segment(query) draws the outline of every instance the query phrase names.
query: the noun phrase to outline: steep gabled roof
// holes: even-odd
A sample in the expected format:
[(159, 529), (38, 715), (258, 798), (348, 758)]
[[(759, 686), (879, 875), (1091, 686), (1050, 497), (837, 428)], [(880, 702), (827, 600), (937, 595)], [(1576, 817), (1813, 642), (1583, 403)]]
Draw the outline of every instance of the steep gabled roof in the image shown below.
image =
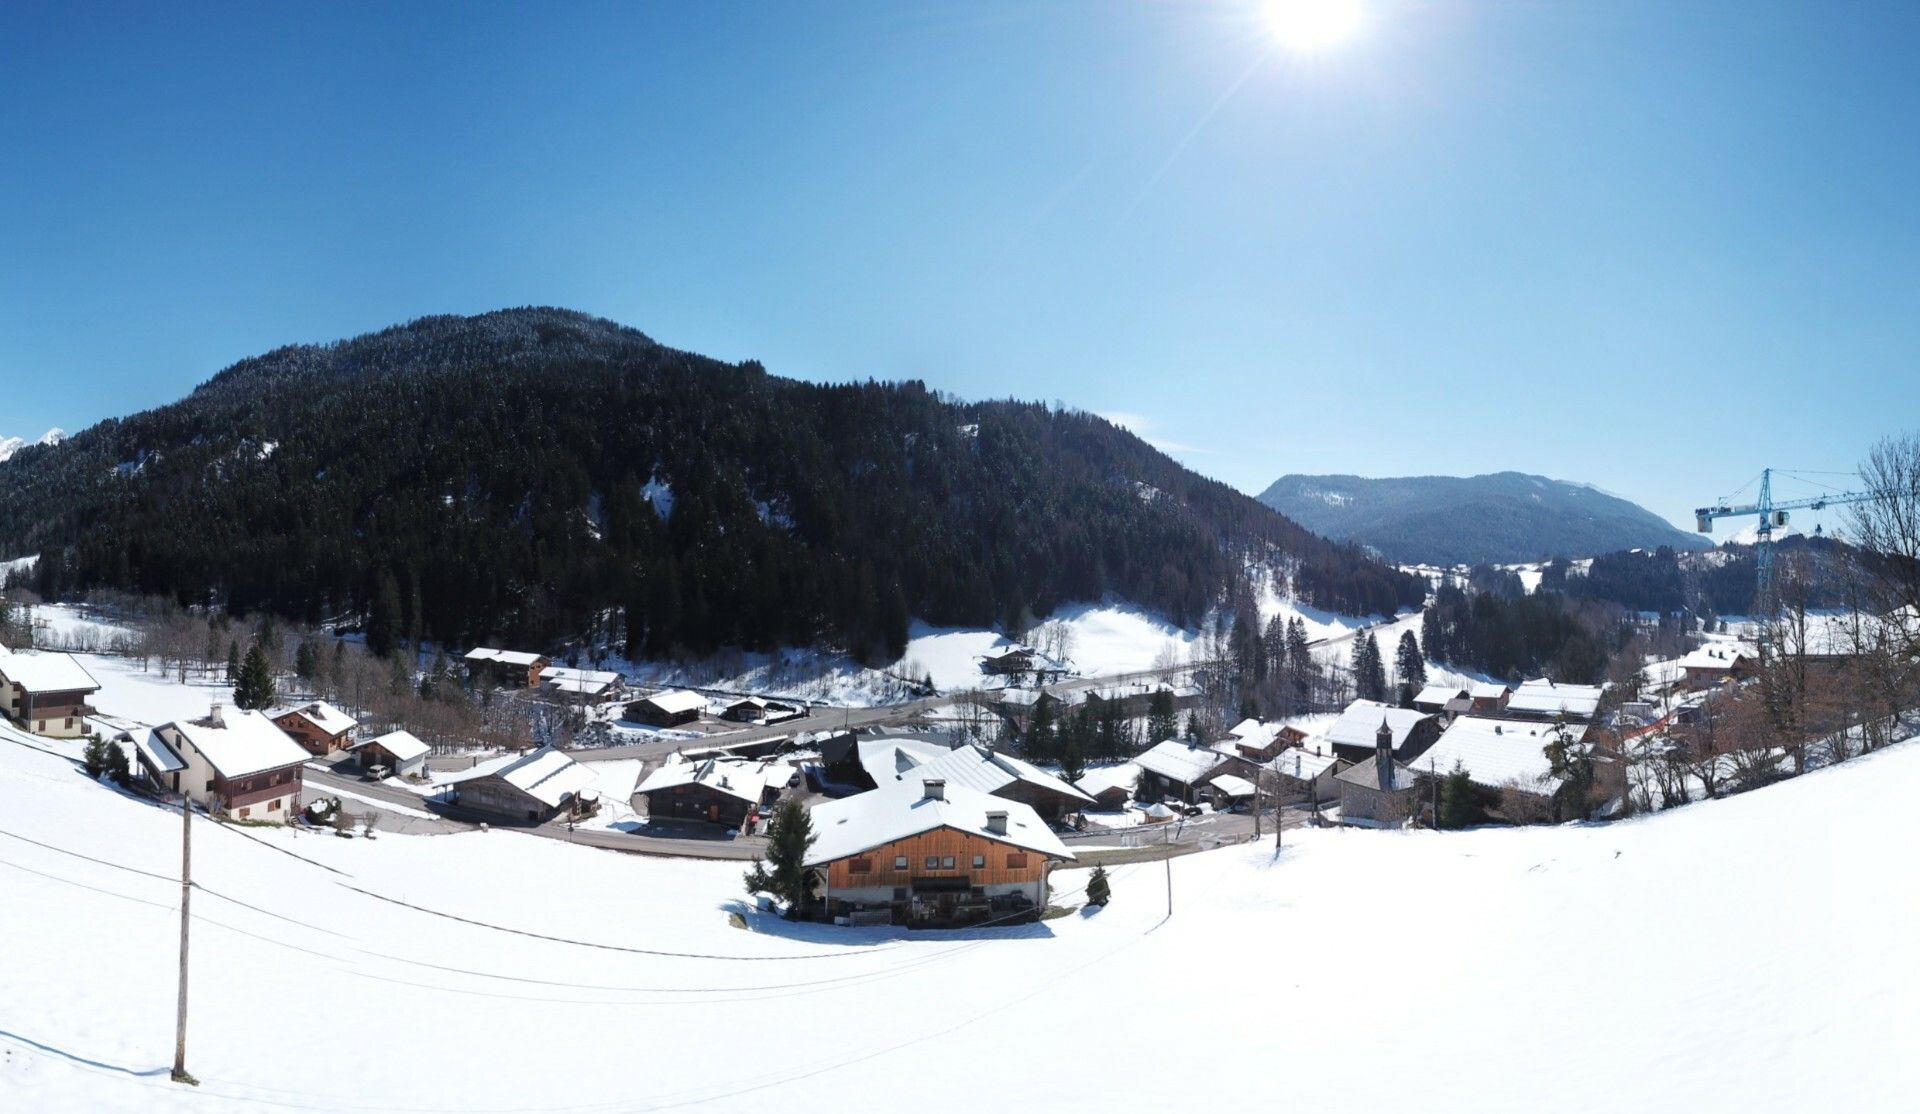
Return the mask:
[(405, 762), (417, 757), (422, 757), (430, 753), (430, 747), (406, 730), (397, 730), (380, 736), (360, 741), (352, 749), (357, 750), (377, 744), (393, 755), (396, 761)]
[(359, 722), (341, 710), (323, 700), (310, 703), (291, 708), (285, 708), (269, 713), (270, 718), (277, 720), (292, 716), (303, 719), (327, 736), (336, 736), (357, 726)]
[(101, 686), (76, 659), (65, 653), (32, 650), (10, 651), (0, 646), (0, 676), (10, 683), (21, 686), (29, 693), (79, 692), (97, 692)]
[(1455, 720), (1432, 747), (1415, 761), (1419, 770), (1443, 777), (1450, 773), (1457, 760), (1476, 784), (1497, 788), (1512, 781), (1531, 791), (1550, 795), (1560, 784), (1551, 775), (1551, 764), (1543, 752), (1555, 729), (1553, 724), (1464, 716)]
[(1205, 782), (1209, 773), (1229, 761), (1228, 757), (1209, 748), (1190, 746), (1182, 740), (1165, 740), (1138, 756), (1134, 760), (1142, 769), (1181, 784), (1199, 785)]
[(485, 762), (446, 780), (443, 784), (457, 784), (490, 777), (497, 777), (551, 807), (557, 807), (593, 784), (595, 779), (592, 771), (550, 745), (524, 754), (506, 756)]
[(184, 740), (183, 744), (198, 752), (222, 777), (235, 778), (283, 767), (304, 764), (311, 757), (278, 726), (260, 712), (223, 709), (220, 723), (216, 725), (211, 720), (175, 721), (164, 726), (177, 732)]
[(1412, 709), (1403, 709), (1372, 700), (1355, 700), (1346, 710), (1322, 735), (1329, 745), (1371, 748), (1376, 746), (1377, 734), (1382, 723), (1387, 723), (1395, 750), (1403, 747), (1412, 731), (1421, 724), (1434, 719), (1432, 714)]
[[(804, 860), (808, 866), (820, 865), (946, 827), (1064, 861), (1075, 857), (1029, 806), (958, 785), (946, 785), (943, 799), (928, 798), (919, 779), (891, 783), (873, 791), (815, 805), (810, 812), (816, 840)], [(987, 826), (989, 813), (1006, 813), (1006, 832), (994, 832)]]

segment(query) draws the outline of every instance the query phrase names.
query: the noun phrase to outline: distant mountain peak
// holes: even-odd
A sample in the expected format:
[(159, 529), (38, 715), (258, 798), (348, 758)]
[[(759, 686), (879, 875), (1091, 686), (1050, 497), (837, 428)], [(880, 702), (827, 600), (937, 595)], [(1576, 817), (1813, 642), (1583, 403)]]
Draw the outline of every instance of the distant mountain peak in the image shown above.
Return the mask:
[[(0, 463), (10, 459), (20, 450), (28, 446), (29, 442), (19, 437), (0, 437)], [(45, 446), (57, 445), (65, 439), (66, 435), (65, 431), (58, 427), (54, 427), (41, 436), (34, 444)]]
[(1466, 477), (1436, 476), (1370, 478), (1348, 475), (1282, 476), (1259, 499), (1303, 525), (1334, 540), (1357, 542), (1396, 562), (1441, 565), (1524, 562), (1557, 556), (1577, 558), (1634, 548), (1703, 549), (1710, 544), (1637, 505), (1592, 485), (1519, 472), (1509, 471)]

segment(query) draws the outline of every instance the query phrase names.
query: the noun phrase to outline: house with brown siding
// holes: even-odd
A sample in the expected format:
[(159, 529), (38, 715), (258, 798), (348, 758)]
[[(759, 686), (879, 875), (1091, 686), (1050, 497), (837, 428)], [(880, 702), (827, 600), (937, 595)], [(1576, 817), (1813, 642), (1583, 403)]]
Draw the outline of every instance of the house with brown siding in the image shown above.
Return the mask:
[[(702, 761), (669, 763), (649, 773), (634, 794), (645, 799), (649, 818), (705, 821), (738, 830), (758, 808), (774, 802), (793, 769), (784, 763), (769, 765), (757, 762), (710, 758)], [(770, 779), (769, 769), (776, 771)]]
[(287, 823), (297, 809), (307, 752), (263, 714), (253, 711), (230, 711), (216, 704), (203, 719), (171, 722), (156, 728), (140, 747), (141, 763), (149, 778), (164, 791), (182, 793), (211, 813), (233, 819)]
[(1075, 857), (1030, 807), (936, 778), (891, 783), (873, 791), (815, 806), (810, 814), (816, 838), (805, 863), (823, 878), (821, 893), (829, 915), (846, 923), (891, 923), (928, 927), (1028, 919), (1045, 909), (1051, 865)]
[(470, 683), (477, 687), (497, 687), (517, 689), (534, 689), (540, 686), (544, 672), (551, 663), (544, 655), (528, 652), (510, 651), (487, 647), (476, 647), (463, 656)]
[(69, 654), (40, 651), (9, 651), (0, 646), (0, 711), (28, 732), (49, 737), (72, 738), (85, 734), (85, 718), (94, 712), (85, 699), (100, 689), (98, 682)]
[(353, 748), (355, 740), (353, 734), (359, 723), (342, 710), (324, 701), (317, 701), (293, 708), (269, 713), (271, 720), (312, 755), (321, 756)]

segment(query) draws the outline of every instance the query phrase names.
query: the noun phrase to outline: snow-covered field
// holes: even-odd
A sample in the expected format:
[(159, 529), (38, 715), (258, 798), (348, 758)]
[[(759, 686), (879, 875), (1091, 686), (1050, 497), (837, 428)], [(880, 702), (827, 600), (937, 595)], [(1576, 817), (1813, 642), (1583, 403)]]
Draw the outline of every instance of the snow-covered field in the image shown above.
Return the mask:
[[(742, 898), (738, 865), (625, 856), (507, 832), (359, 839), (196, 824), (196, 920), (189, 1064), (202, 1086), (171, 1084), (179, 817), (97, 786), (4, 728), (0, 732), (0, 1110), (403, 1110), (414, 1111), (874, 1110), (1292, 1108), (1470, 1111), (1899, 1111), (1920, 1091), (1920, 1062), (1900, 1051), (1920, 1035), (1919, 873), (1910, 868), (1908, 804), (1920, 794), (1920, 745), (1909, 744), (1754, 793), (1616, 825), (1452, 833), (1293, 832), (1277, 861), (1270, 842), (1180, 858), (1172, 866), (1176, 914), (1167, 920), (1160, 863), (1115, 868), (1113, 906), (1024, 928), (949, 934), (789, 925), (750, 913), (746, 931), (728, 925)], [(1071, 905), (1084, 872), (1057, 877)]]

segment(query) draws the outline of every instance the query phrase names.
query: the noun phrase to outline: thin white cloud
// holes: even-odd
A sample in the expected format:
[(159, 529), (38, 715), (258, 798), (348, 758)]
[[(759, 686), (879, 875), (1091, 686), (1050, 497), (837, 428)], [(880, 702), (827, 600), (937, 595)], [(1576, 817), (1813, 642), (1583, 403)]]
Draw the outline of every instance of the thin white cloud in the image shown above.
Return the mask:
[(1168, 439), (1156, 437), (1153, 432), (1157, 425), (1154, 419), (1134, 412), (1111, 410), (1095, 412), (1097, 416), (1131, 432), (1158, 450), (1171, 455), (1207, 454), (1209, 450)]

